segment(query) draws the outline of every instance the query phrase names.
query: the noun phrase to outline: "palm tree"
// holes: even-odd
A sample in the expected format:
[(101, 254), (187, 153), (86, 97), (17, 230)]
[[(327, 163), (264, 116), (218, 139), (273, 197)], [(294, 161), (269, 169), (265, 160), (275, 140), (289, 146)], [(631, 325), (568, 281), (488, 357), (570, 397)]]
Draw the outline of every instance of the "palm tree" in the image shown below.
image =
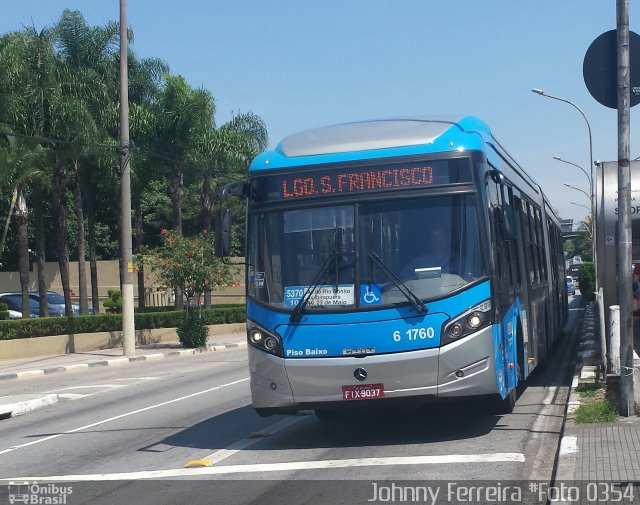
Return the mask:
[[(111, 22), (103, 27), (89, 27), (79, 11), (65, 10), (56, 27), (56, 46), (62, 61), (61, 70), (63, 88), (66, 96), (70, 99), (67, 103), (73, 108), (75, 117), (73, 122), (77, 127), (65, 138), (89, 141), (98, 139), (97, 121), (104, 109), (109, 106), (109, 90), (113, 85), (113, 77), (108, 76), (108, 69), (117, 48), (119, 30), (117, 23)], [(70, 163), (73, 176), (73, 190), (77, 224), (79, 291), (80, 311), (83, 315), (88, 313), (88, 300), (86, 284), (86, 254), (82, 189), (82, 149), (72, 148)]]
[[(185, 171), (191, 166), (186, 163), (190, 154), (193, 154), (199, 140), (213, 125), (214, 101), (210, 93), (203, 89), (193, 89), (182, 76), (167, 76), (165, 86), (160, 96), (158, 123), (156, 137), (158, 145), (162, 146), (163, 153), (160, 157), (156, 156), (168, 170), (171, 178), (170, 193), (172, 204), (173, 228), (176, 233), (182, 234), (182, 208), (185, 191)], [(176, 308), (181, 309), (183, 306), (182, 293), (176, 292)], [(191, 171), (186, 173), (187, 177), (192, 175)]]
[[(266, 149), (268, 142), (268, 133), (264, 123), (260, 117), (252, 113), (238, 114), (217, 130), (213, 128), (205, 133), (200, 142), (198, 152), (203, 174), (203, 182), (201, 194), (201, 211), (203, 228), (210, 237), (214, 208), (214, 195), (212, 189), (212, 179), (231, 175), (232, 170), (245, 171), (251, 159)], [(205, 307), (211, 307), (211, 293), (206, 291), (204, 301)]]
[(160, 114), (158, 123), (157, 140), (163, 151), (163, 163), (168, 164), (171, 175), (171, 184), (170, 193), (173, 211), (173, 228), (175, 232), (182, 234), (182, 204), (185, 191), (185, 183), (184, 178), (187, 158), (193, 151), (204, 132), (211, 128), (213, 123), (214, 103), (213, 98), (209, 92), (203, 89), (192, 89), (182, 76), (168, 76), (159, 101)]
[[(33, 137), (40, 137), (43, 143), (48, 143), (45, 138), (51, 136), (52, 113), (54, 105), (60, 96), (56, 68), (56, 58), (53, 51), (52, 40), (53, 31), (47, 27), (38, 32), (34, 27), (29, 27), (19, 32), (13, 32), (0, 37), (0, 121), (6, 122), (17, 133)], [(45, 252), (45, 244), (43, 202), (43, 183), (36, 179), (34, 189), (37, 194), (34, 200), (36, 223), (36, 238), (38, 261), (38, 284), (41, 298), (46, 296), (46, 285), (44, 276)], [(47, 305), (40, 306), (41, 315), (47, 315)]]
[[(169, 73), (168, 63), (156, 58), (138, 60), (133, 53), (128, 56), (129, 72), (130, 133), (133, 144), (143, 146), (153, 144), (159, 116), (158, 107), (164, 76)], [(139, 253), (143, 245), (143, 224), (142, 201), (144, 193), (148, 191), (150, 183), (160, 177), (157, 164), (147, 149), (135, 149), (132, 158), (131, 168), (134, 215), (135, 254)], [(143, 266), (139, 264), (138, 273), (138, 306), (142, 308), (145, 304), (145, 276)]]
[[(24, 191), (27, 183), (37, 178), (44, 177), (41, 168), (44, 159), (42, 147), (32, 140), (27, 140), (8, 134), (6, 138), (6, 146), (0, 150), (0, 180), (12, 187), (15, 197), (15, 214), (18, 227), (18, 255), (19, 273), (22, 295), (22, 318), (30, 317), (29, 308), (29, 262), (28, 231), (28, 209)], [(47, 315), (46, 304), (43, 315)]]

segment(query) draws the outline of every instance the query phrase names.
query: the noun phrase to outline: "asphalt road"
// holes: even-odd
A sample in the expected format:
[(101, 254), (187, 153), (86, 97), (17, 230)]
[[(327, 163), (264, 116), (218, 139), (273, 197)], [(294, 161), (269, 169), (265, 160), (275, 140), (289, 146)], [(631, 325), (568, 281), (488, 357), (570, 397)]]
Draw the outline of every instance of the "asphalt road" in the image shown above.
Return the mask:
[[(41, 410), (0, 421), (0, 483), (14, 482), (13, 487), (0, 486), (0, 505), (21, 494), (18, 482), (37, 482), (39, 496), (64, 498), (66, 503), (261, 503), (349, 503), (385, 502), (394, 493), (402, 499), (402, 491), (388, 487), (409, 480), (425, 488), (422, 503), (447, 503), (444, 487), (432, 502), (425, 483), (468, 483), (472, 480), (500, 483), (551, 480), (573, 368), (575, 340), (570, 333), (555, 347), (543, 369), (536, 370), (519, 396), (514, 414), (494, 416), (480, 400), (412, 410), (360, 412), (341, 423), (323, 423), (312, 414), (291, 417), (277, 416), (265, 419), (256, 415), (250, 404), (246, 348), (155, 362), (145, 362), (3, 383), (3, 394), (52, 392), (62, 396), (61, 402)], [(208, 460), (213, 466), (198, 466), (198, 460)]]

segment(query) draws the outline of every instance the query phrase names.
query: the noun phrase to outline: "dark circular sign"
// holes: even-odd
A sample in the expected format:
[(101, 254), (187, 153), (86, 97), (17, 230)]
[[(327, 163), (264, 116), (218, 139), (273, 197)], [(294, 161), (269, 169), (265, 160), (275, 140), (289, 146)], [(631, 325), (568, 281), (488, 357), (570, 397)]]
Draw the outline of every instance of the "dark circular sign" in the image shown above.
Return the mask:
[[(598, 102), (607, 107), (617, 109), (617, 30), (612, 30), (602, 34), (594, 40), (588, 49), (583, 62), (583, 74), (585, 83), (590, 93)], [(630, 107), (637, 105), (640, 101), (640, 35), (630, 31), (629, 35), (630, 75)]]

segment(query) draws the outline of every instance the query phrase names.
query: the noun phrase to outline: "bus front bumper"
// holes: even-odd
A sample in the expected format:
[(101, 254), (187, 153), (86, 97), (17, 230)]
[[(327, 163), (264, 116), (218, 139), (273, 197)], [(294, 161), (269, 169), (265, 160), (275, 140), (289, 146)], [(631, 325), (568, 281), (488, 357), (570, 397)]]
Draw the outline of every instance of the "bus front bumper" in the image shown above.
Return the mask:
[[(412, 403), (434, 401), (440, 399), (494, 394), (498, 392), (493, 351), (492, 328), (488, 327), (475, 334), (440, 348), (362, 357), (326, 358), (280, 358), (249, 347), (249, 360), (253, 406), (262, 414), (295, 412), (301, 410), (337, 406), (360, 406), (366, 403), (382, 404), (406, 401)], [(384, 398), (372, 400), (343, 400), (343, 386), (353, 386), (363, 384), (383, 384)], [(355, 377), (357, 369), (365, 369), (367, 377), (364, 381), (358, 381)]]

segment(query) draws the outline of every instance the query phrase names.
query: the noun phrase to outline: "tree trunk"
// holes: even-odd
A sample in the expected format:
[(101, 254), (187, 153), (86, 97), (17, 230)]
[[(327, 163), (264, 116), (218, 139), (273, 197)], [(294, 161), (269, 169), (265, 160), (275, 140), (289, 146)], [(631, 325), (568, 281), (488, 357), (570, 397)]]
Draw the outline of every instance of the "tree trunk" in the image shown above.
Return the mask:
[(56, 217), (57, 230), (56, 239), (56, 248), (63, 292), (65, 300), (65, 316), (73, 316), (69, 275), (69, 252), (68, 241), (66, 195), (66, 169), (57, 161), (54, 166), (53, 189), (53, 201)]
[[(118, 241), (119, 259), (119, 289), (121, 293), (125, 282), (126, 273), (124, 269), (127, 268), (123, 261), (124, 254), (122, 233), (118, 231), (117, 237)], [(122, 230), (123, 224), (122, 220), (123, 216), (122, 209), (122, 203), (120, 195), (120, 190), (121, 172), (119, 182), (117, 189), (116, 197), (118, 217), (118, 222), (121, 230)]]
[[(206, 233), (207, 237), (211, 237), (211, 230), (213, 211), (213, 203), (211, 183), (211, 175), (207, 173), (204, 180), (203, 185), (201, 199), (201, 208), (203, 227), (203, 232)], [(211, 291), (207, 290), (204, 294), (204, 308), (211, 308)]]
[(78, 160), (74, 160), (75, 181), (74, 182), (74, 200), (77, 224), (78, 256), (78, 268), (79, 296), (80, 314), (84, 315), (88, 315), (88, 302), (86, 276), (86, 249), (85, 238), (84, 219), (81, 184), (80, 173), (80, 166)]
[[(140, 252), (140, 250), (143, 245), (143, 217), (142, 212), (141, 199), (138, 194), (135, 199), (135, 212), (134, 216), (135, 226), (135, 248), (136, 254)], [(138, 308), (145, 308), (145, 292), (144, 273), (144, 269), (142, 265), (138, 263), (138, 270), (137, 274), (138, 280)]]
[[(176, 162), (174, 166), (174, 174), (170, 189), (173, 209), (173, 229), (177, 234), (182, 235), (182, 204), (184, 193), (184, 176), (182, 166), (179, 162)], [(184, 301), (182, 293), (180, 290), (175, 290), (175, 306), (176, 310), (182, 310), (184, 307)]]
[[(37, 274), (39, 297), (40, 300), (47, 300), (47, 285), (45, 280), (46, 248), (45, 228), (44, 221), (43, 190), (42, 182), (35, 182), (33, 190), (33, 199), (35, 219), (35, 237), (36, 243), (38, 272)], [(41, 302), (39, 308), (39, 313), (40, 317), (48, 317), (48, 303)]]
[(88, 235), (89, 249), (90, 267), (91, 287), (92, 307), (95, 314), (99, 314), (99, 298), (98, 285), (97, 262), (96, 246), (95, 225), (95, 219), (93, 201), (90, 194), (87, 200)]
[(18, 227), (18, 254), (19, 276), (22, 294), (22, 318), (30, 318), (29, 301), (29, 261), (28, 238), (28, 212), (24, 195), (21, 188), (19, 188), (15, 214), (16, 220)]

